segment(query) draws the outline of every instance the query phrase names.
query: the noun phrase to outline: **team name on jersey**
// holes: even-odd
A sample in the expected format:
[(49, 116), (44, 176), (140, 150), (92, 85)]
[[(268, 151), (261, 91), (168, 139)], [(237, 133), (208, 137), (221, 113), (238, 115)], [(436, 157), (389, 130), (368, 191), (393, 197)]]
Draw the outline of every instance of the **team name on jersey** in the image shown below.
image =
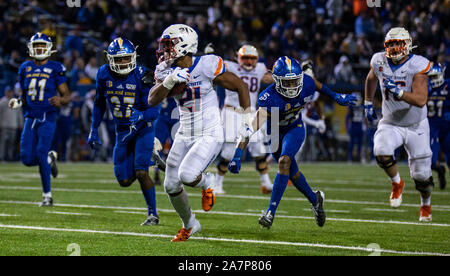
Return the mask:
[(135, 97), (136, 92), (122, 91), (115, 91), (109, 90), (105, 92), (108, 94), (106, 95), (113, 95), (130, 96)]

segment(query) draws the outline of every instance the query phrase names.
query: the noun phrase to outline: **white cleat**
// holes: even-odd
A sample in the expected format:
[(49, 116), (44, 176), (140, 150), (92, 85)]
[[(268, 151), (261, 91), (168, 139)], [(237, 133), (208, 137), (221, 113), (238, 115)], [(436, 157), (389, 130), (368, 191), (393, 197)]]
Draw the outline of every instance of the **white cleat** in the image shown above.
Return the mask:
[(260, 188), (262, 193), (265, 194), (270, 194), (272, 192), (273, 188), (273, 184), (271, 183), (261, 183), (261, 184)]
[(401, 206), (402, 202), (402, 192), (405, 184), (404, 183), (403, 179), (401, 179), (400, 183), (398, 183), (392, 182), (392, 191), (390, 197), (390, 206), (393, 208), (397, 208)]

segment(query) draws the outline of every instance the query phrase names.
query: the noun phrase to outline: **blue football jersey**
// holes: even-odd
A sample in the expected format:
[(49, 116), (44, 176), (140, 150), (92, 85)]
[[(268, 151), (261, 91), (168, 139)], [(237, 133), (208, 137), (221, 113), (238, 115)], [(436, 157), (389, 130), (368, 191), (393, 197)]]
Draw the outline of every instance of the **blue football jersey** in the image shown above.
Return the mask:
[(19, 67), (19, 83), (23, 93), (22, 98), (25, 102), (24, 107), (24, 113), (25, 117), (36, 118), (42, 118), (43, 114), (47, 113), (47, 119), (54, 120), (56, 117), (56, 112), (57, 108), (49, 103), (49, 99), (58, 95), (57, 87), (66, 82), (67, 82), (66, 71), (65, 67), (61, 63), (54, 61), (48, 61), (46, 64), (38, 66), (32, 61), (26, 61)]
[(448, 78), (444, 83), (444, 84), (437, 88), (430, 88), (428, 96), (428, 115), (429, 121), (432, 126), (443, 125), (447, 125), (450, 123), (445, 121), (445, 116), (450, 117), (450, 103), (450, 99), (448, 93), (450, 80)]
[(257, 103), (259, 107), (266, 108), (269, 114), (269, 117), (267, 121), (267, 130), (270, 135), (271, 132), (272, 119), (275, 115), (275, 112), (274, 108), (278, 109), (279, 119), (277, 125), (282, 133), (287, 131), (297, 126), (302, 123), (301, 111), (305, 106), (307, 104), (313, 101), (316, 88), (314, 80), (307, 75), (304, 75), (302, 89), (299, 95), (295, 98), (288, 98), (284, 97), (276, 91), (275, 84), (271, 84), (259, 94)]
[(139, 66), (127, 75), (123, 77), (120, 76), (111, 72), (108, 64), (104, 64), (99, 70), (97, 74), (96, 87), (96, 96), (95, 100), (96, 104), (101, 105), (108, 102), (111, 111), (116, 125), (121, 126), (131, 126), (130, 117), (134, 109), (143, 111), (149, 108), (148, 101), (148, 96), (150, 88), (143, 85), (141, 80), (147, 70), (145, 67)]
[[(176, 100), (172, 97), (168, 97), (170, 98), (165, 98), (161, 103), (161, 107), (160, 116), (163, 116), (170, 120), (170, 119), (174, 119), (177, 120), (178, 118), (178, 112)], [(175, 113), (172, 112), (176, 109)], [(173, 116), (174, 118), (171, 117)]]

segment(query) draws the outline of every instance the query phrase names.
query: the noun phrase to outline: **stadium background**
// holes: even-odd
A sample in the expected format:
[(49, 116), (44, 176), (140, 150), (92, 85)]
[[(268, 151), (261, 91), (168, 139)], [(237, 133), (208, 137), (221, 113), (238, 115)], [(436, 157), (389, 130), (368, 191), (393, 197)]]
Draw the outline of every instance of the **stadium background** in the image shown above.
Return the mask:
[[(410, 31), (417, 49), (413, 52), (425, 56), (433, 61), (448, 64), (450, 44), (449, 14), (450, 0), (404, 1), (380, 1), (381, 7), (368, 7), (366, 0), (257, 1), (239, 0), (212, 1), (206, 0), (93, 0), (81, 1), (81, 7), (68, 8), (66, 0), (50, 1), (0, 0), (0, 98), (0, 133), (6, 126), (3, 114), (7, 100), (3, 95), (6, 90), (17, 89), (17, 70), (21, 63), (28, 58), (26, 44), (33, 34), (40, 31), (51, 37), (58, 52), (52, 58), (61, 62), (66, 66), (72, 98), (71, 106), (61, 111), (60, 124), (66, 131), (58, 128), (54, 146), (61, 152), (67, 150), (67, 155), (62, 154), (61, 159), (75, 161), (93, 159), (86, 142), (90, 124), (89, 103), (94, 91), (97, 68), (106, 62), (103, 51), (113, 39), (120, 36), (130, 39), (138, 48), (138, 62), (152, 69), (156, 65), (155, 53), (158, 37), (167, 26), (174, 23), (185, 23), (195, 28), (199, 35), (199, 53), (209, 43), (213, 43), (216, 53), (227, 59), (234, 59), (236, 50), (244, 43), (251, 43), (260, 50), (260, 59), (269, 69), (280, 55), (289, 55), (301, 60), (310, 59), (314, 61), (316, 78), (339, 92), (361, 92), (372, 54), (383, 49), (384, 35), (390, 27), (403, 26)], [(323, 136), (311, 129), (307, 130), (312, 138), (310, 149), (314, 151), (304, 159), (309, 160), (347, 160), (347, 147), (348, 137), (345, 122), (346, 109), (337, 106), (321, 96), (320, 101), (325, 113), (328, 130)], [(15, 127), (17, 133), (14, 146), (16, 150), (22, 123), (19, 115), (14, 123), (9, 122), (8, 127)], [(113, 122), (106, 120), (106, 127), (109, 131), (110, 141), (114, 141)], [(113, 142), (100, 157), (105, 161), (110, 158)], [(0, 161), (5, 158), (17, 160), (17, 149), (11, 156), (0, 156)], [(219, 96), (223, 102), (223, 91), (219, 90)], [(367, 150), (367, 135), (365, 135), (365, 147)]]

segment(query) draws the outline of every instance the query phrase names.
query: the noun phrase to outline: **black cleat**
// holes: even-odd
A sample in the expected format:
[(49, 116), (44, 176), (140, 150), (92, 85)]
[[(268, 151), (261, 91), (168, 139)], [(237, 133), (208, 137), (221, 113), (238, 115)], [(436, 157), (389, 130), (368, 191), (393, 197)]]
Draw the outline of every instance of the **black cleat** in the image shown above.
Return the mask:
[(43, 197), (43, 199), (42, 203), (38, 206), (43, 207), (52, 207), (53, 205), (53, 201), (52, 197)]
[(441, 190), (445, 189), (446, 185), (446, 176), (445, 178), (446, 171), (445, 166), (441, 165), (439, 165), (436, 169), (436, 170), (438, 173), (439, 185)]
[(56, 165), (57, 155), (58, 154), (54, 151), (50, 151), (48, 154), (49, 159), (50, 157), (50, 162), (49, 164), (51, 169), (51, 173), (54, 179), (55, 178), (56, 178), (58, 174), (58, 169)]
[(159, 224), (159, 217), (156, 215), (150, 214), (146, 220), (140, 225), (143, 226), (155, 226)]
[(271, 225), (272, 226), (274, 218), (270, 211), (266, 213), (264, 210), (262, 213), (262, 215), (259, 219), (259, 223), (262, 227), (262, 228), (266, 227), (264, 228), (270, 229)]
[(326, 215), (323, 207), (324, 199), (324, 193), (321, 191), (317, 191), (316, 193), (317, 199), (317, 203), (311, 207), (311, 208), (314, 213), (315, 219), (318, 226), (321, 227), (325, 224), (326, 219)]

